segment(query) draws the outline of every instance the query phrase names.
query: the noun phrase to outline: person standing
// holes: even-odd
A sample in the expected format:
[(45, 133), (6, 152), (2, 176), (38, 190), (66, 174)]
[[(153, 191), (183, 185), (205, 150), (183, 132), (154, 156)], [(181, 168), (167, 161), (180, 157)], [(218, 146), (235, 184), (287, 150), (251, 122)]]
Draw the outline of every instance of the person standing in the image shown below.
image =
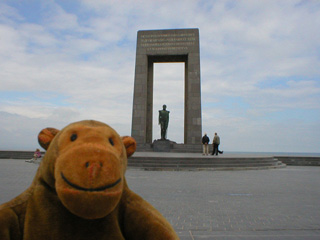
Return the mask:
[(208, 155), (209, 153), (209, 144), (210, 140), (206, 133), (205, 133), (203, 137), (202, 136), (203, 151), (203, 155)]
[(212, 155), (218, 155), (218, 153), (223, 154), (223, 151), (220, 151), (219, 148), (220, 142), (220, 138), (216, 132), (213, 140), (213, 150)]

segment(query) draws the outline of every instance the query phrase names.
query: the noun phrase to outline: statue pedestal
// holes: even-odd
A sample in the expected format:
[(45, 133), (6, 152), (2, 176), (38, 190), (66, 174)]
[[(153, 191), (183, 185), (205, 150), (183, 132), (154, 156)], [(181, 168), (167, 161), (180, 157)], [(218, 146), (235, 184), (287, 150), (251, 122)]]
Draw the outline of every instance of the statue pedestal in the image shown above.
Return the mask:
[(155, 140), (152, 145), (153, 147), (153, 151), (156, 152), (170, 152), (173, 147), (173, 142), (172, 142), (169, 140), (164, 140), (158, 139), (160, 140)]

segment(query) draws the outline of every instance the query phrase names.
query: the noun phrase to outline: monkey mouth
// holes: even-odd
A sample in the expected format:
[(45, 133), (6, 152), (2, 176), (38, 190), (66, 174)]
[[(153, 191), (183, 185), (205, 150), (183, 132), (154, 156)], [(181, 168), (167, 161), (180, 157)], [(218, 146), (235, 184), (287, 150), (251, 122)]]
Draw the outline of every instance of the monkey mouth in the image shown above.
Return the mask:
[(107, 189), (111, 188), (115, 186), (119, 183), (121, 182), (121, 178), (120, 178), (113, 183), (100, 187), (94, 188), (85, 188), (77, 185), (71, 182), (66, 178), (62, 172), (61, 171), (61, 176), (62, 178), (67, 184), (75, 189), (83, 191), (92, 192), (103, 191)]

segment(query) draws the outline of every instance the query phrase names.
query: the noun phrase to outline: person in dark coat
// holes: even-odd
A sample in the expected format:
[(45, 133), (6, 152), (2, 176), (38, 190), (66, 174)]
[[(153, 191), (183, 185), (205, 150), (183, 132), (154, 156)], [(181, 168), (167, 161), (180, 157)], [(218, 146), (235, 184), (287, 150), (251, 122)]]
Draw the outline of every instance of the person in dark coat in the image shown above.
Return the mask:
[(203, 137), (202, 136), (203, 151), (203, 155), (208, 155), (209, 153), (209, 144), (210, 140), (206, 133), (205, 133)]

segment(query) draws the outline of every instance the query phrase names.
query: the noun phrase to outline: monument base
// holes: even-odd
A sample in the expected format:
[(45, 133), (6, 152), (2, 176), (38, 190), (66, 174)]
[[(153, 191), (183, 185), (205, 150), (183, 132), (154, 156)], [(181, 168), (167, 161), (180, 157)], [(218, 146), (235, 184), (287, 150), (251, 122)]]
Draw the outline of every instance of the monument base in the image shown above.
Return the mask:
[(152, 145), (153, 151), (156, 152), (171, 152), (171, 149), (173, 149), (173, 144), (174, 146), (175, 142), (173, 142), (167, 139), (166, 140), (160, 139), (156, 140), (155, 139)]
[[(169, 152), (182, 153), (202, 153), (202, 144), (188, 144), (176, 143), (172, 141), (170, 141), (170, 148)], [(156, 152), (154, 149), (154, 142), (157, 141), (162, 141), (160, 140), (155, 140), (153, 143), (137, 144), (137, 152)], [(210, 154), (212, 151), (212, 143), (211, 145), (210, 143), (209, 148)]]

